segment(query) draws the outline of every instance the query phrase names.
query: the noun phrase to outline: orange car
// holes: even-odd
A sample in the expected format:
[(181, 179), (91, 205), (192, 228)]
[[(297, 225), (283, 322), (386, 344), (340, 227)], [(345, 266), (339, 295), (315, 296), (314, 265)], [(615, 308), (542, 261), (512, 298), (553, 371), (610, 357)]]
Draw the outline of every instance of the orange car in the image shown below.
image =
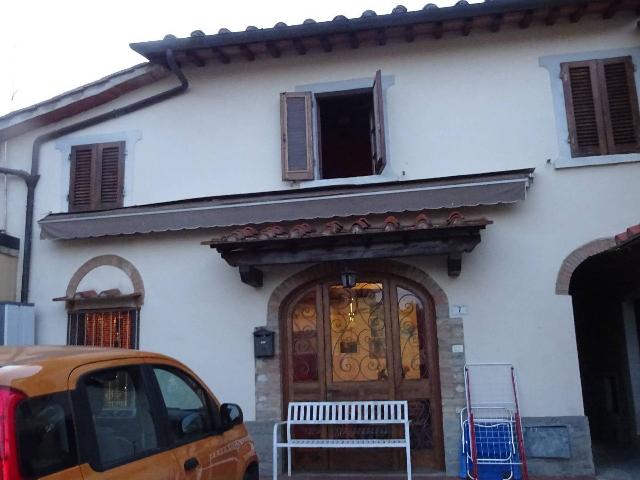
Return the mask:
[(244, 426), (241, 409), (235, 404), (220, 404), (194, 373), (177, 361), (166, 356), (138, 351), (73, 347), (36, 347), (0, 347), (0, 480), (29, 480), (37, 478), (73, 480), (150, 480), (213, 479), (258, 480), (258, 465), (254, 446)]

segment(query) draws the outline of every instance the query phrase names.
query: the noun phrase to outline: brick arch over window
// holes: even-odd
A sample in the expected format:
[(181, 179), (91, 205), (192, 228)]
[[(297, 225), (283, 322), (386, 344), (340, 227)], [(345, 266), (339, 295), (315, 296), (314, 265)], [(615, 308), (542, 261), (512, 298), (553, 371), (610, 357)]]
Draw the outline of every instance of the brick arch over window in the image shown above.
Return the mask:
[(75, 272), (70, 281), (67, 288), (66, 293), (67, 298), (73, 298), (81, 281), (88, 273), (97, 268), (103, 266), (111, 266), (119, 269), (125, 273), (131, 281), (134, 291), (141, 294), (139, 303), (143, 302), (145, 290), (142, 278), (139, 272), (133, 264), (124, 258), (117, 255), (108, 254), (95, 257), (86, 262)]
[[(459, 443), (459, 421), (457, 413), (465, 404), (463, 369), (465, 361), (465, 353), (453, 353), (452, 345), (464, 345), (463, 323), (461, 318), (450, 318), (448, 298), (443, 289), (425, 272), (411, 265), (394, 261), (381, 261), (371, 262), (363, 261), (352, 265), (357, 269), (393, 275), (410, 280), (422, 287), (432, 298), (435, 307), (444, 433), (445, 460), (448, 472), (456, 472)], [(290, 295), (305, 286), (324, 279), (331, 275), (339, 275), (341, 269), (335, 264), (328, 263), (313, 266), (291, 276), (277, 286), (271, 295), (268, 303), (266, 328), (276, 332), (276, 357), (256, 360), (256, 422), (269, 423), (280, 420), (282, 416), (282, 382), (280, 346), (280, 329), (281, 309)], [(270, 426), (265, 431), (271, 432)]]
[(573, 273), (578, 266), (586, 260), (591, 257), (610, 249), (615, 246), (615, 242), (614, 238), (602, 238), (587, 243), (570, 253), (563, 262), (558, 273), (556, 283), (556, 294), (561, 295), (569, 295), (570, 284)]

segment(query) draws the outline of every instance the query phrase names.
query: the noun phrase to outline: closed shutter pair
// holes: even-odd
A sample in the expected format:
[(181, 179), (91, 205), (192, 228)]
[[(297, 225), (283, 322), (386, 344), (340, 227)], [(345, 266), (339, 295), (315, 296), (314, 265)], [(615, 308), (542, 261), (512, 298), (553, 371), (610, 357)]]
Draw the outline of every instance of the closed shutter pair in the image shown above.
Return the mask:
[(622, 154), (640, 151), (638, 98), (635, 83), (634, 67), (630, 56), (608, 59), (566, 63), (561, 65), (569, 130), (569, 140), (573, 157)]
[[(316, 164), (314, 153), (313, 125), (312, 114), (313, 92), (286, 92), (281, 94), (281, 127), (282, 131), (281, 146), (283, 180), (292, 181), (312, 180), (315, 178)], [(384, 133), (384, 116), (381, 71), (377, 70), (372, 87), (373, 99), (372, 156), (373, 172), (380, 175), (386, 164), (386, 157)]]
[(72, 147), (71, 154), (71, 172), (69, 196), (69, 210), (73, 212), (116, 208), (122, 206), (124, 167), (124, 156), (125, 142), (120, 142), (76, 146)]

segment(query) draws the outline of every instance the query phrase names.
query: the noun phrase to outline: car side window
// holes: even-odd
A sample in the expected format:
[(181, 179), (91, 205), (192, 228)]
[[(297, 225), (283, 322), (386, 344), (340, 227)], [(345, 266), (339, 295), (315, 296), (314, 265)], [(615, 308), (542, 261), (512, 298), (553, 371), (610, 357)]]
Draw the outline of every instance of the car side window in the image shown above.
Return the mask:
[(185, 373), (173, 368), (155, 366), (153, 370), (166, 408), (173, 442), (177, 444), (187, 443), (203, 437), (213, 432), (215, 428), (215, 423), (211, 413), (207, 392), (193, 379)]
[(29, 398), (20, 403), (16, 412), (16, 430), (19, 447), (20, 469), (27, 478), (37, 478), (55, 473), (77, 465), (76, 447), (73, 424), (67, 393), (62, 392), (44, 396)]
[(158, 435), (151, 411), (150, 402), (143, 384), (141, 370), (137, 367), (123, 367), (94, 372), (82, 377), (96, 438), (100, 468), (105, 469), (152, 453), (159, 448)]

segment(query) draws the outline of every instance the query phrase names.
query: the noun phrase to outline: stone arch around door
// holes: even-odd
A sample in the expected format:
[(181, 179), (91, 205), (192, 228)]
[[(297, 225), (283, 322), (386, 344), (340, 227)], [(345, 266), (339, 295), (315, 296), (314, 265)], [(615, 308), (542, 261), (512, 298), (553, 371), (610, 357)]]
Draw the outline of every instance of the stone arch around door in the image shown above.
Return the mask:
[[(399, 277), (415, 283), (429, 294), (434, 304), (437, 335), (438, 357), (443, 422), (445, 463), (447, 472), (454, 474), (457, 468), (460, 433), (458, 413), (465, 403), (463, 367), (465, 362), (464, 352), (454, 353), (454, 345), (464, 345), (463, 323), (461, 318), (449, 318), (449, 305), (446, 293), (427, 273), (409, 264), (388, 260), (372, 262), (365, 261), (352, 264), (355, 269)], [(268, 423), (281, 420), (283, 404), (282, 363), (280, 325), (283, 307), (289, 297), (303, 287), (331, 276), (339, 277), (340, 269), (336, 264), (328, 263), (310, 267), (286, 279), (274, 290), (268, 302), (266, 327), (276, 333), (276, 354), (274, 358), (256, 359), (256, 420), (260, 423), (264, 422)]]

